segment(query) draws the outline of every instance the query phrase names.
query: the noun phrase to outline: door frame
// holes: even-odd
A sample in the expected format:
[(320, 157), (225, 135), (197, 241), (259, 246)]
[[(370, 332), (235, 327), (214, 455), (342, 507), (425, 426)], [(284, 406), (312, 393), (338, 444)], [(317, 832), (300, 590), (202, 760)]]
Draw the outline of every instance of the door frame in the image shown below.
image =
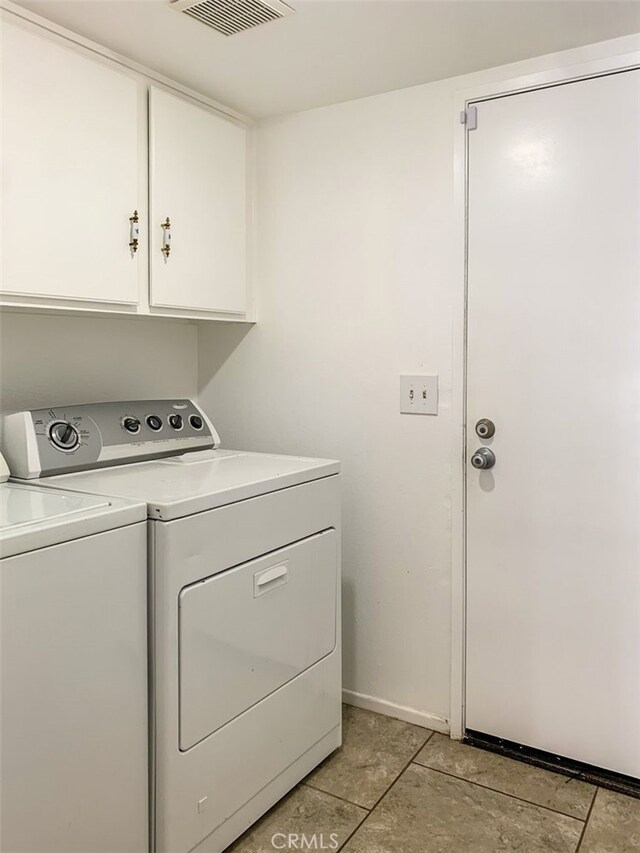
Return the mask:
[[(461, 740), (465, 732), (466, 588), (466, 453), (467, 432), (466, 413), (467, 253), (468, 199), (468, 135), (469, 131), (461, 121), (461, 115), (469, 106), (497, 98), (640, 68), (640, 36), (630, 36), (544, 57), (539, 61), (543, 70), (517, 76), (498, 77), (479, 85), (457, 89), (454, 94), (454, 193), (456, 232), (454, 249), (457, 267), (456, 277), (457, 285), (453, 294), (452, 353), (452, 445), (451, 450), (452, 512), (451, 642), (451, 682), (450, 737)], [(587, 56), (582, 62), (568, 62), (577, 55)], [(483, 121), (479, 112), (479, 126)]]

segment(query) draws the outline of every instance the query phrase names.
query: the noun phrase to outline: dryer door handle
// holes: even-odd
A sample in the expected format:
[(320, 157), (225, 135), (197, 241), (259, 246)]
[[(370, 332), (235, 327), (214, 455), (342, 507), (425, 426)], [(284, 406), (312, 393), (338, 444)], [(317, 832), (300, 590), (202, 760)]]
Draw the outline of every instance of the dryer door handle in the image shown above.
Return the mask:
[(287, 563), (283, 563), (255, 574), (254, 577), (254, 598), (287, 582), (288, 580), (288, 567)]

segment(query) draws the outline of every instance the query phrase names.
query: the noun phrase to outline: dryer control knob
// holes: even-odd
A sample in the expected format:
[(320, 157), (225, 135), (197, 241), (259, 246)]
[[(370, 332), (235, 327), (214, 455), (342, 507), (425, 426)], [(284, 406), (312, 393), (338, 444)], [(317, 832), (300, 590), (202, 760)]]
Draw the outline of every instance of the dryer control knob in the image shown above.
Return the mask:
[(168, 422), (173, 429), (180, 430), (183, 425), (183, 419), (181, 415), (177, 414), (171, 414), (168, 418)]
[(130, 417), (125, 417), (122, 422), (123, 428), (129, 432), (134, 434), (140, 431), (140, 421), (138, 418)]
[(189, 422), (192, 427), (197, 430), (201, 430), (203, 426), (203, 421), (201, 417), (197, 415), (193, 414), (189, 418)]

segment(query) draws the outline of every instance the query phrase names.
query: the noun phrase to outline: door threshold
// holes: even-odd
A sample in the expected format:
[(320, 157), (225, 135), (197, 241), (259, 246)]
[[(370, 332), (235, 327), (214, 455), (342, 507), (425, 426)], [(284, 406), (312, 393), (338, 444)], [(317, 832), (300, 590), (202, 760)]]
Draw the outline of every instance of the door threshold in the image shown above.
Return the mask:
[(617, 773), (520, 744), (480, 732), (467, 729), (462, 741), (469, 745), (483, 749), (538, 767), (640, 799), (640, 780), (633, 777)]

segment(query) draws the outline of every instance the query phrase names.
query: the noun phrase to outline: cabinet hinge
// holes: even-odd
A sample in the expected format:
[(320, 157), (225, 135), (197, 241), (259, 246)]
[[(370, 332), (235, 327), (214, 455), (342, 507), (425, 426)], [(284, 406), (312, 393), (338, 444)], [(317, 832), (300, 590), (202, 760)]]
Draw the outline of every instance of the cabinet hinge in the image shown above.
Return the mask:
[(477, 129), (477, 106), (471, 105), (465, 110), (460, 113), (460, 120), (461, 124), (464, 124), (469, 131)]

